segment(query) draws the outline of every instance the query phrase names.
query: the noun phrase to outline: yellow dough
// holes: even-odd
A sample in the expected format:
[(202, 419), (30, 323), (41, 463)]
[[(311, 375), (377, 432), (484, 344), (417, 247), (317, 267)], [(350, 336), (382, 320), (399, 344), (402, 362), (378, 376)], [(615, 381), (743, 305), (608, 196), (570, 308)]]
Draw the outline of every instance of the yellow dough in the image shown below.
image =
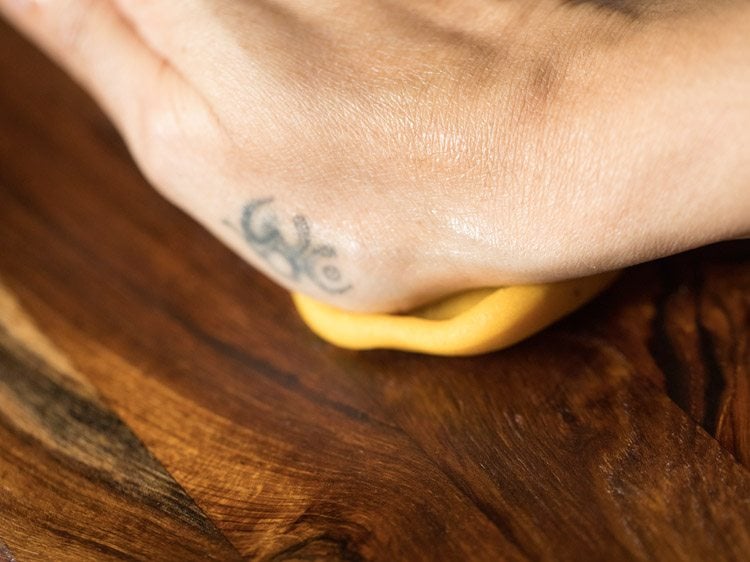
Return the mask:
[(555, 283), (470, 290), (443, 299), (403, 315), (358, 313), (341, 310), (300, 294), (291, 295), (302, 318), (313, 331), (326, 341), (344, 348), (359, 349), (390, 348), (439, 355), (473, 355), (508, 347), (534, 334), (587, 302), (608, 286), (617, 276), (617, 271), (583, 278)]

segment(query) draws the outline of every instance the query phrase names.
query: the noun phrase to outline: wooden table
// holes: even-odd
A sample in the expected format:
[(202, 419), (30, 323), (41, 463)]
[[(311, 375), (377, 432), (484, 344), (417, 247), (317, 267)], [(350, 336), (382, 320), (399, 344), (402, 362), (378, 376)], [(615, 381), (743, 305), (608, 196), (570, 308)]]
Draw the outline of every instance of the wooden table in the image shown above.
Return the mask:
[(357, 353), (336, 349), (315, 338), (296, 317), (287, 294), (259, 275), (146, 185), (111, 126), (85, 95), (45, 58), (6, 27), (0, 28), (0, 561), (189, 560), (749, 560), (750, 548), (750, 244), (726, 244), (634, 268), (600, 299), (543, 333), (507, 351), (474, 358), (448, 359), (385, 351)]

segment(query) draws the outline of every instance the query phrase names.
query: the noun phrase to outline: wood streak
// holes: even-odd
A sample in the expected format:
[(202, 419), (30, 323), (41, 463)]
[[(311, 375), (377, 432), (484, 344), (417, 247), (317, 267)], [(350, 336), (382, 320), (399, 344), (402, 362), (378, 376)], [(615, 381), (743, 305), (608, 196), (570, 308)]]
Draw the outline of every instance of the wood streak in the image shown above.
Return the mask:
[[(125, 552), (147, 554), (143, 546), (163, 541), (161, 533), (154, 534), (144, 523), (160, 521), (159, 526), (182, 538), (182, 542), (169, 548), (169, 552), (181, 559), (236, 559), (236, 555), (192, 501), (142, 445), (135, 435), (105, 406), (86, 379), (72, 367), (68, 359), (40, 333), (5, 288), (0, 285), (0, 433), (3, 437), (0, 449), (0, 473), (13, 475), (2, 480), (6, 493), (0, 501), (0, 521), (9, 541), (23, 554), (34, 544), (46, 544), (42, 553), (34, 553), (34, 560), (88, 559), (96, 552), (96, 559), (121, 559)], [(135, 546), (114, 537), (104, 543), (95, 538), (102, 524), (113, 527), (140, 527), (143, 544)], [(48, 502), (57, 503), (63, 497), (69, 504), (67, 509), (29, 520), (19, 529), (22, 519), (8, 518), (8, 514), (20, 515), (19, 507), (32, 512)], [(16, 561), (6, 545), (0, 543), (0, 560)], [(64, 513), (73, 509), (84, 509), (88, 513), (70, 521)], [(95, 504), (84, 494), (88, 488), (94, 491)], [(40, 494), (40, 487), (53, 486), (48, 495)], [(109, 509), (106, 515), (100, 509), (103, 504)], [(66, 544), (64, 552), (55, 543)]]

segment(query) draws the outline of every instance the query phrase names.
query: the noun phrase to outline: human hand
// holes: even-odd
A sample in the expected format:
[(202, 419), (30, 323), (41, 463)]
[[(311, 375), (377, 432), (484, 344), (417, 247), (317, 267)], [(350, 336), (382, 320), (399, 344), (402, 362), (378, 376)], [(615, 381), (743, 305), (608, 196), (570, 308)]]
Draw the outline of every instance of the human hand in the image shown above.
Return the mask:
[(472, 287), (555, 280), (621, 267), (722, 239), (742, 236), (750, 231), (750, 10), (747, 2), (608, 1), (368, 0), (333, 2), (202, 0), (0, 0), (1, 11), (76, 76), (101, 104), (125, 138), (138, 164), (156, 188), (254, 265), (286, 287), (348, 309), (401, 311), (443, 294)]

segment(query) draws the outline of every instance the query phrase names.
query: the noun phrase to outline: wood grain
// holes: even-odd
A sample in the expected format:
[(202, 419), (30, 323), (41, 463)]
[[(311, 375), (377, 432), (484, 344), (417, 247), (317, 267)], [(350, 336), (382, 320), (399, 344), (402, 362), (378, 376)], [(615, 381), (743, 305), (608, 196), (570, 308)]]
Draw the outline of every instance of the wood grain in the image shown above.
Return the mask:
[[(653, 325), (652, 351), (664, 373), (667, 392), (673, 399), (746, 466), (750, 466), (750, 419), (748, 385), (750, 378), (750, 348), (747, 335), (750, 331), (750, 268), (737, 269), (735, 260), (722, 264), (715, 259), (711, 268), (689, 255), (672, 262), (670, 270), (663, 271), (666, 288), (657, 302), (659, 312)], [(738, 253), (745, 251), (744, 257), (737, 256), (746, 266), (748, 262), (748, 244), (737, 244)]]
[[(120, 560), (124, 559), (199, 560), (239, 560), (238, 554), (125, 425), (101, 401), (86, 379), (72, 369), (64, 358), (29, 322), (0, 285), (0, 471), (4, 493), (0, 497), (0, 525), (4, 538), (22, 560)], [(0, 559), (14, 560), (8, 547), (0, 543)], [(17, 340), (11, 331), (22, 334), (23, 340)], [(27, 347), (29, 343), (37, 344), (36, 349)], [(164, 537), (173, 537), (167, 545)]]
[[(218, 559), (321, 560), (745, 560), (750, 549), (750, 432), (748, 414), (750, 243), (742, 242), (706, 249), (630, 270), (600, 299), (540, 335), (505, 352), (475, 358), (447, 359), (383, 351), (356, 353), (331, 348), (309, 333), (294, 313), (287, 295), (246, 265), (146, 186), (108, 123), (83, 94), (13, 33), (0, 30), (0, 77), (14, 88), (0, 88), (0, 275), (24, 315), (32, 317), (43, 337), (9, 324), (0, 346), (1, 438), (3, 491), (0, 535), (21, 562), (27, 559), (16, 543), (61, 549), (62, 539), (37, 522), (50, 518), (82, 552), (126, 553), (133, 559), (189, 559), (201, 549)], [(130, 516), (154, 525), (134, 525), (126, 546), (119, 522)], [(186, 555), (159, 550), (175, 543)], [(20, 491), (34, 489), (33, 502)]]

